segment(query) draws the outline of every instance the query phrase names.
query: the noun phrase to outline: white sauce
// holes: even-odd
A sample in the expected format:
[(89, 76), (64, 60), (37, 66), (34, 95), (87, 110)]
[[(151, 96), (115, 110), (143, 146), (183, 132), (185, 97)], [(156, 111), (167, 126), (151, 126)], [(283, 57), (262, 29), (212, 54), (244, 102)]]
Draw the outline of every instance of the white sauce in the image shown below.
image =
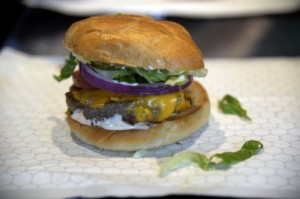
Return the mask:
[(117, 83), (119, 83), (125, 85), (133, 86), (137, 86), (140, 84), (136, 83), (132, 83), (122, 82), (114, 81)]
[(145, 67), (145, 69), (152, 70), (154, 70), (153, 66), (149, 65), (150, 66)]
[(105, 119), (106, 120), (101, 121), (86, 119), (83, 114), (83, 110), (81, 109), (76, 109), (71, 116), (72, 118), (73, 119), (79, 122), (79, 123), (91, 126), (98, 126), (108, 130), (120, 130), (139, 129), (148, 129), (150, 126), (146, 123), (140, 122), (133, 125), (127, 123), (122, 120), (122, 116), (119, 114), (115, 114), (113, 117)]

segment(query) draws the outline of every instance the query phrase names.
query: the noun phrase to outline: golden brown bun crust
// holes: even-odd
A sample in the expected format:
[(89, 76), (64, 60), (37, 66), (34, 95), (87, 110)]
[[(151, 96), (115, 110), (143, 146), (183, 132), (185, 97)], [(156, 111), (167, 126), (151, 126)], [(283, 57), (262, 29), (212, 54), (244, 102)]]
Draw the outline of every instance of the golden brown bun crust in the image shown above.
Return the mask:
[(71, 25), (66, 34), (64, 42), (66, 48), (78, 55), (92, 61), (102, 61), (100, 62), (119, 64), (135, 67), (144, 67), (151, 66), (156, 69), (181, 70), (196, 70), (204, 67), (202, 53), (184, 27), (176, 23), (168, 21), (160, 21), (144, 16), (119, 14), (117, 15), (106, 15), (91, 17), (77, 22)]
[(189, 136), (206, 123), (210, 113), (210, 104), (208, 96), (202, 85), (194, 81), (191, 86), (187, 88), (187, 92), (191, 92), (192, 96), (194, 112), (180, 118), (176, 118), (172, 120), (165, 121), (153, 127), (146, 130), (130, 130), (118, 131), (106, 130), (99, 127), (84, 125), (79, 123), (71, 118), (70, 114), (67, 115), (67, 121), (71, 130), (78, 138), (84, 142), (99, 148), (117, 151), (135, 151), (143, 149), (150, 149), (174, 143)]

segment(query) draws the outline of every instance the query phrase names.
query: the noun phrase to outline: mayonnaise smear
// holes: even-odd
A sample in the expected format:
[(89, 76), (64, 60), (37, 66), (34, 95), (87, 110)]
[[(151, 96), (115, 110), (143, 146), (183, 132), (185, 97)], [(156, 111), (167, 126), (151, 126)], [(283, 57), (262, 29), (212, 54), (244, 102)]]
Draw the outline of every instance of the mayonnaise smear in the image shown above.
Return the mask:
[(108, 130), (120, 130), (139, 129), (147, 129), (150, 127), (147, 123), (141, 122), (137, 123), (133, 125), (127, 123), (122, 120), (122, 116), (120, 114), (116, 114), (112, 117), (105, 119), (102, 121), (100, 121), (92, 119), (86, 119), (84, 115), (83, 114), (83, 110), (81, 109), (76, 109), (71, 116), (71, 118), (77, 121), (82, 124), (93, 126), (98, 126)]

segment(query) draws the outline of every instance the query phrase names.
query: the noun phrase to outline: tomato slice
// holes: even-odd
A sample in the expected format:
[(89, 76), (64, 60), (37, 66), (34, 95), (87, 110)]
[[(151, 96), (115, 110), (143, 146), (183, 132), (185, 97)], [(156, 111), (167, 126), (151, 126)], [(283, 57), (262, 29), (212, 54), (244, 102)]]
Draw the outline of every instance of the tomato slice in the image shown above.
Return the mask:
[(74, 71), (72, 75), (73, 83), (74, 86), (81, 89), (98, 89), (92, 85), (85, 80), (81, 75), (79, 70), (75, 70), (77, 71)]

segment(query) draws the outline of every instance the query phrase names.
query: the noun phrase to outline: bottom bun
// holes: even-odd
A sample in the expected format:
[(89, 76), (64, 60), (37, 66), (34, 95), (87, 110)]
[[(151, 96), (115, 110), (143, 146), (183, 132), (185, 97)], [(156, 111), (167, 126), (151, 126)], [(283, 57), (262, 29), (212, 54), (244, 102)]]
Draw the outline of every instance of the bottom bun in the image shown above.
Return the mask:
[(189, 92), (192, 97), (192, 109), (187, 114), (183, 114), (179, 117), (174, 117), (171, 119), (158, 124), (145, 130), (124, 130), (120, 131), (114, 130), (107, 130), (99, 127), (84, 125), (72, 119), (70, 113), (67, 114), (67, 121), (71, 130), (78, 138), (84, 142), (99, 148), (115, 151), (137, 151), (143, 149), (150, 149), (174, 143), (187, 137), (194, 133), (199, 128), (207, 122), (210, 112), (210, 104), (207, 92), (205, 90), (200, 83), (194, 81), (184, 92)]

